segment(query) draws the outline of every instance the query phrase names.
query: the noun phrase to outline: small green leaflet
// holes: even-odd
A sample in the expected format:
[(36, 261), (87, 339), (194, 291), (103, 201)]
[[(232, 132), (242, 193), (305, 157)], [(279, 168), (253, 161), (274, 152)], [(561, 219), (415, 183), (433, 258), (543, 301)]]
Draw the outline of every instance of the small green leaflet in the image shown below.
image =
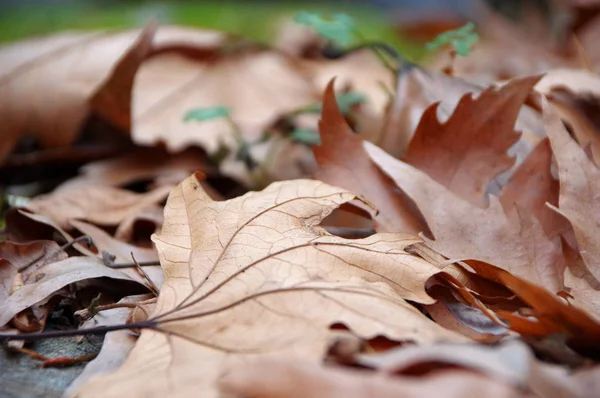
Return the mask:
[(294, 141), (305, 144), (310, 145), (320, 144), (320, 135), (316, 132), (312, 130), (304, 128), (297, 128), (291, 133), (289, 137)]
[(315, 29), (319, 35), (332, 41), (341, 46), (345, 46), (351, 44), (355, 36), (356, 28), (352, 18), (345, 14), (334, 14), (329, 17), (324, 17), (317, 13), (313, 13), (305, 11), (301, 11), (294, 18), (295, 22), (309, 26)]
[(352, 107), (359, 104), (363, 103), (366, 99), (366, 98), (362, 93), (350, 91), (350, 92), (340, 94), (339, 96), (336, 96), (336, 100), (341, 113), (345, 114), (349, 113)]
[(185, 115), (184, 120), (185, 122), (192, 121), (206, 121), (218, 118), (227, 118), (230, 116), (230, 112), (229, 108), (222, 106), (215, 106), (217, 107), (201, 108), (196, 108), (191, 110)]
[[(363, 103), (367, 98), (360, 92), (350, 91), (336, 96), (336, 101), (341, 113), (344, 114), (350, 113), (352, 107), (359, 104)], [(322, 104), (313, 104), (301, 109), (297, 114), (304, 113), (321, 113), (322, 109)]]
[(447, 45), (452, 45), (457, 55), (465, 56), (469, 55), (471, 48), (479, 39), (478, 34), (474, 31), (475, 26), (472, 22), (469, 22), (458, 29), (445, 32), (439, 35), (433, 40), (425, 45), (428, 51), (432, 51)]

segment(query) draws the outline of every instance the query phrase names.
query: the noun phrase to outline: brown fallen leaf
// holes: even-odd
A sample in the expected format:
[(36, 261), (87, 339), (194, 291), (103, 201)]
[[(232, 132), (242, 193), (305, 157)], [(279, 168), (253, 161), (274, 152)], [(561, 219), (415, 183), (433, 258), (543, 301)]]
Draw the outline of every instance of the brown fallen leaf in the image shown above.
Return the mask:
[(122, 60), (130, 64), (124, 66), (134, 69), (139, 68), (140, 59), (131, 58), (130, 55), (146, 47), (153, 34), (153, 27), (143, 32), (138, 30), (121, 33), (64, 33), (40, 39), (34, 39), (1, 47), (0, 54), (2, 65), (0, 72), (0, 115), (4, 122), (3, 140), (0, 149), (0, 163), (6, 157), (11, 149), (24, 134), (33, 132), (44, 146), (54, 147), (68, 145), (75, 139), (81, 125), (90, 109), (87, 100), (95, 91), (99, 89), (114, 67)]
[[(465, 344), (435, 344), (427, 346), (400, 347), (391, 349), (380, 353), (368, 354), (357, 354), (356, 364), (374, 369), (389, 375), (394, 374), (411, 374), (416, 371), (420, 374), (437, 374), (436, 370), (443, 366), (458, 367), (478, 373), (498, 382), (502, 382), (520, 391), (530, 391), (538, 397), (585, 397), (588, 391), (582, 380), (578, 380), (565, 368), (548, 364), (538, 360), (528, 346), (519, 340), (508, 340), (492, 347), (483, 345)], [(574, 373), (582, 378), (587, 376), (585, 371)], [(597, 366), (595, 372), (600, 370)]]
[(553, 177), (551, 168), (552, 164), (552, 150), (548, 139), (543, 139), (536, 147), (514, 173), (501, 192), (499, 198), (505, 213), (510, 217), (515, 218), (514, 222), (518, 222), (519, 211), (529, 211), (539, 221), (545, 232), (551, 238), (569, 230), (568, 222), (560, 215), (548, 207), (546, 203), (556, 206), (558, 205), (559, 185), (558, 181)]
[[(319, 98), (309, 78), (294, 64), (294, 60), (274, 51), (250, 49), (196, 59), (177, 52), (163, 52), (146, 61), (138, 73), (133, 91), (133, 118), (132, 139), (140, 145), (154, 145), (163, 141), (170, 152), (177, 152), (191, 146), (200, 146), (210, 154), (216, 153), (222, 144), (236, 152), (238, 145), (231, 123), (223, 118), (197, 122), (186, 122), (184, 118), (188, 112), (196, 108), (223, 106), (231, 109), (231, 119), (236, 122), (246, 142), (256, 142), (266, 128), (280, 115), (314, 103)], [(224, 163), (222, 171), (234, 173), (238, 177), (247, 179), (243, 171)]]
[(277, 398), (302, 398), (306, 397), (323, 398), (335, 398), (339, 397), (358, 398), (378, 397), (385, 398), (423, 398), (435, 396), (470, 398), (484, 397), (495, 398), (515, 398), (521, 395), (516, 390), (507, 385), (473, 373), (462, 371), (442, 371), (426, 377), (386, 376), (371, 372), (297, 362), (272, 360), (258, 363), (253, 366), (239, 365), (233, 366), (221, 375), (218, 381), (218, 385), (222, 393), (232, 397)]
[[(53, 241), (42, 240), (26, 243), (0, 242), (0, 304), (8, 301), (10, 296), (25, 285), (35, 283), (40, 277), (38, 270), (47, 264), (66, 259), (68, 255)], [(11, 323), (21, 331), (30, 332), (43, 330), (50, 308), (46, 303), (39, 303), (15, 314)]]
[(327, 86), (324, 95), (322, 113), (319, 125), (321, 144), (313, 146), (313, 152), (319, 168), (315, 175), (320, 179), (330, 184), (343, 187), (362, 196), (372, 203), (377, 208), (378, 212), (375, 217), (377, 231), (385, 232), (402, 232), (417, 233), (424, 229), (422, 222), (412, 213), (408, 200), (389, 177), (379, 170), (369, 157), (362, 146), (362, 139), (353, 133), (340, 112), (335, 99), (334, 88), (334, 79)]
[(591, 72), (583, 69), (566, 69), (556, 69), (545, 72), (544, 77), (535, 85), (535, 90), (546, 95), (550, 95), (554, 89), (567, 89), (572, 92), (578, 94), (592, 94), (598, 97), (600, 96), (600, 76), (596, 73)]
[[(100, 352), (97, 357), (86, 365), (84, 369), (74, 381), (69, 386), (63, 395), (70, 396), (82, 385), (94, 375), (106, 373), (117, 369), (125, 360), (130, 351), (135, 344), (137, 337), (128, 330), (124, 330), (106, 334)], [(132, 312), (132, 308), (122, 307), (103, 311), (98, 314), (81, 325), (80, 329), (100, 326), (125, 324)], [(134, 304), (148, 299), (150, 295), (138, 295), (136, 296), (128, 296), (120, 300), (118, 304)]]
[(583, 355), (597, 358), (600, 354), (600, 343), (597, 338), (600, 331), (600, 323), (586, 312), (568, 304), (550, 291), (518, 277), (503, 269), (481, 261), (468, 260), (464, 262), (482, 276), (502, 284), (511, 290), (532, 308), (535, 319), (517, 315), (507, 311), (497, 311), (510, 325), (511, 329), (525, 335), (529, 335), (537, 337), (546, 336), (556, 333), (566, 334), (568, 345)]
[(514, 125), (524, 101), (540, 77), (531, 76), (512, 80), (498, 89), (487, 88), (475, 99), (469, 94), (462, 97), (455, 110), (446, 122), (440, 122), (437, 115), (439, 103), (429, 106), (423, 114), (413, 137), (403, 158), (405, 162), (425, 172), (432, 178), (460, 197), (478, 206), (484, 206), (487, 201), (485, 196), (488, 186), (495, 177), (513, 166), (515, 159), (507, 155), (508, 149), (519, 140), (519, 135), (514, 132)]
[[(600, 282), (600, 245), (598, 238), (600, 221), (598, 199), (600, 195), (600, 170), (569, 135), (561, 121), (548, 103), (544, 100), (544, 117), (547, 127), (548, 134), (558, 165), (560, 184), (559, 206), (556, 210), (566, 217), (573, 227), (579, 252), (583, 260), (576, 268), (569, 271), (570, 277), (581, 278), (580, 283), (571, 279), (572, 287), (576, 285), (589, 286), (586, 295), (592, 306), (596, 308), (600, 305), (600, 291), (596, 289)], [(597, 311), (596, 316), (600, 315)]]
[(21, 311), (49, 297), (55, 292), (68, 284), (86, 279), (105, 277), (122, 280), (135, 281), (135, 279), (120, 270), (112, 269), (106, 266), (97, 258), (85, 257), (72, 257), (64, 260), (48, 264), (38, 270), (35, 275), (34, 282), (23, 286), (14, 292), (4, 301), (0, 311), (0, 325), (4, 325), (15, 315)]
[[(72, 220), (71, 225), (78, 230), (91, 238), (98, 251), (98, 257), (102, 257), (104, 252), (107, 252), (114, 256), (113, 263), (133, 263), (132, 255), (138, 263), (158, 262), (158, 254), (154, 248), (143, 248), (129, 244), (114, 238), (101, 229), (91, 224), (76, 220)], [(153, 266), (148, 266), (144, 267), (144, 271), (152, 281), (159, 289), (162, 286), (164, 278), (162, 270), (158, 265)], [(139, 273), (133, 268), (123, 269), (121, 271), (140, 281), (141, 281)]]
[[(140, 261), (157, 261), (157, 252), (153, 249), (139, 247), (117, 240), (101, 229), (93, 225), (77, 220), (73, 220), (73, 227), (78, 229), (85, 234), (88, 233), (99, 252), (94, 252), (84, 244), (80, 243), (74, 243), (72, 247), (82, 254), (98, 261), (102, 262), (103, 251), (107, 251), (111, 254), (115, 256), (115, 262), (132, 263), (131, 253), (133, 253), (136, 259)], [(66, 241), (70, 242), (74, 241), (73, 236), (67, 232), (51, 219), (42, 215), (29, 213), (19, 210), (16, 214), (23, 218), (14, 218), (18, 221), (29, 220), (30, 224), (26, 224), (28, 231), (43, 229), (45, 234), (52, 236), (56, 233), (60, 234)], [(157, 266), (145, 267), (145, 271), (156, 286), (161, 286), (164, 278), (162, 270)], [(125, 275), (143, 285), (147, 284), (145, 278), (134, 268), (124, 268), (119, 270)], [(16, 236), (23, 236), (19, 231)], [(9, 227), (13, 222), (12, 221), (8, 223)]]
[(153, 205), (144, 208), (140, 211), (129, 216), (121, 221), (116, 230), (113, 236), (118, 240), (134, 244), (138, 241), (137, 229), (141, 224), (141, 228), (148, 232), (148, 235), (144, 235), (143, 239), (145, 243), (151, 244), (149, 237), (151, 233), (154, 233), (162, 225), (163, 219), (163, 207), (158, 205)]
[(492, 263), (515, 274), (556, 292), (563, 289), (564, 262), (559, 237), (550, 238), (546, 235), (539, 222), (534, 216), (524, 211), (519, 211), (518, 216), (519, 223), (514, 223), (505, 215), (498, 199), (493, 196), (489, 197), (490, 204), (485, 210), (458, 197), (420, 171), (407, 164), (392, 157), (372, 144), (364, 142), (365, 148), (375, 163), (395, 181), (397, 185), (413, 199), (425, 218), (435, 239), (426, 239), (426, 243), (441, 254), (451, 259), (476, 259)]
[(402, 299), (431, 303), (424, 289), (424, 280), (439, 271), (436, 267), (405, 252), (404, 247), (419, 240), (407, 234), (377, 234), (364, 239), (346, 240), (329, 234), (317, 224), (340, 204), (357, 199), (353, 193), (315, 181), (301, 180), (272, 184), (266, 190), (223, 202), (213, 202), (203, 190), (197, 178), (192, 176), (179, 185), (171, 194), (165, 209), (165, 223), (161, 232), (154, 236), (166, 277), (155, 313), (149, 320), (156, 323), (154, 330), (145, 330), (125, 364), (114, 374), (93, 379), (78, 391), (79, 396), (121, 395), (125, 392), (162, 394), (215, 396), (214, 382), (222, 365), (248, 363), (260, 358), (283, 356), (318, 361), (324, 353), (333, 323), (342, 323), (359, 336), (367, 338), (382, 335), (393, 340), (435, 341), (440, 340), (459, 341), (463, 338), (436, 325)]
[(197, 171), (205, 171), (207, 167), (206, 160), (200, 151), (189, 150), (173, 155), (168, 155), (164, 150), (155, 148), (144, 148), (115, 158), (88, 163), (79, 170), (81, 175), (66, 181), (56, 188), (54, 192), (81, 186), (99, 185), (116, 187), (147, 180), (154, 180), (160, 185), (175, 185), (185, 178), (191, 173)]
[[(425, 110), (433, 104), (439, 102), (437, 109), (437, 114), (441, 122), (446, 122), (455, 111), (460, 100), (467, 94), (478, 95), (490, 84), (481, 85), (458, 77), (450, 76), (429, 69), (413, 67), (406, 71), (398, 80), (395, 96), (387, 115), (386, 125), (382, 130), (381, 135), (363, 137), (374, 143), (395, 157), (400, 157), (404, 154)], [(522, 138), (512, 150), (513, 154), (517, 156), (517, 165), (524, 158), (531, 148), (545, 134), (541, 118), (537, 112), (527, 106), (523, 106), (516, 121), (515, 129), (522, 132)]]
[(71, 229), (70, 220), (79, 219), (106, 226), (117, 225), (126, 218), (140, 211), (146, 207), (151, 206), (164, 200), (172, 187), (168, 186), (161, 187), (143, 194), (139, 194), (126, 190), (105, 186), (94, 186), (82, 187), (59, 191), (39, 196), (27, 203), (24, 207), (28, 210), (48, 217), (55, 221), (61, 228)]

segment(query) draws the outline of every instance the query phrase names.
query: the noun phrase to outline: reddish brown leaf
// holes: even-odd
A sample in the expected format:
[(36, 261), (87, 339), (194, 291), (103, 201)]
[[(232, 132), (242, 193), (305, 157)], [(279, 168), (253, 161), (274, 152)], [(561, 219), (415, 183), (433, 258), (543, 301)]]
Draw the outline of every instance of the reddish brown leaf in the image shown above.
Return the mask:
[(505, 212), (510, 217), (518, 217), (518, 209), (531, 212), (540, 223), (549, 237), (553, 237), (569, 229), (567, 221), (553, 210), (549, 208), (546, 204), (558, 205), (559, 183), (552, 175), (551, 169), (552, 153), (549, 140), (546, 139), (539, 143), (526, 159), (513, 174), (509, 182), (503, 189), (499, 198)]
[(319, 124), (319, 129), (321, 136), (321, 144), (313, 147), (313, 152), (320, 167), (317, 173), (318, 178), (330, 184), (343, 187), (364, 197), (376, 207), (379, 212), (375, 217), (378, 230), (384, 232), (398, 231), (407, 232), (419, 232), (423, 230), (422, 224), (410, 209), (407, 199), (390, 178), (383, 174), (371, 160), (362, 146), (362, 139), (351, 130), (340, 112), (335, 99), (333, 79), (327, 87), (324, 94), (322, 115)]
[(412, 140), (404, 157), (404, 161), (418, 168), (462, 198), (480, 206), (486, 204), (485, 192), (491, 180), (497, 175), (509, 169), (515, 162), (506, 152), (519, 139), (519, 135), (515, 134), (514, 127), (520, 109), (525, 99), (539, 78), (537, 75), (513, 80), (498, 89), (490, 88), (484, 90), (475, 100), (470, 93), (462, 97), (454, 112), (444, 124), (440, 122), (437, 115), (438, 104), (434, 104), (425, 110)]
[(458, 197), (422, 172), (405, 163), (393, 158), (372, 144), (365, 143), (365, 147), (372, 158), (384, 172), (390, 176), (416, 203), (426, 220), (435, 239), (427, 240), (427, 244), (440, 253), (450, 259), (477, 259), (495, 264), (517, 275), (546, 287), (555, 292), (563, 289), (563, 278), (564, 264), (559, 237), (549, 238), (533, 215), (526, 211), (518, 211), (518, 223), (506, 217), (497, 197), (490, 196), (490, 205), (484, 209)]

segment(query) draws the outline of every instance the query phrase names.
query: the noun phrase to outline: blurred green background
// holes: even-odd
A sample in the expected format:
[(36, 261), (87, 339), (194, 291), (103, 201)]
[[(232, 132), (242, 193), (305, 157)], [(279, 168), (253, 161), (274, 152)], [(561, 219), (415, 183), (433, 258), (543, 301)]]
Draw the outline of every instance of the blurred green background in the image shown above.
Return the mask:
[(400, 49), (411, 59), (418, 58), (423, 51), (422, 46), (404, 38), (395, 30), (393, 19), (389, 14), (389, 8), (378, 6), (368, 2), (304, 2), (280, 1), (276, 2), (234, 1), (173, 1), (160, 3), (145, 1), (97, 1), (41, 0), (39, 1), (11, 2), (2, 5), (0, 15), (0, 42), (5, 43), (25, 38), (39, 36), (62, 30), (77, 29), (83, 30), (138, 27), (153, 19), (163, 24), (177, 24), (215, 29), (242, 35), (261, 42), (272, 42), (278, 28), (286, 20), (291, 21), (296, 13), (303, 10), (327, 13), (345, 13), (353, 17), (361, 32), (370, 40), (382, 40), (394, 45)]

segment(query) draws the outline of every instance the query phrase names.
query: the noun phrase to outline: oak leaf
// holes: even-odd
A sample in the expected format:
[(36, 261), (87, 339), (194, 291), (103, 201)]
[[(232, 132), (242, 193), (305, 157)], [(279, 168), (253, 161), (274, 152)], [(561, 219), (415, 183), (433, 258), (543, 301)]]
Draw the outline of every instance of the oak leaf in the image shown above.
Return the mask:
[(496, 176), (512, 167), (516, 160), (507, 154), (508, 149), (519, 140), (519, 135), (514, 130), (514, 125), (524, 101), (540, 77), (535, 76), (513, 79), (498, 89), (491, 87), (484, 90), (475, 99), (469, 94), (463, 96), (447, 121), (440, 122), (437, 115), (439, 102), (429, 106), (423, 114), (406, 152), (403, 157), (404, 161), (425, 172), (432, 178), (446, 187), (456, 195), (477, 205), (482, 206), (486, 203), (485, 193), (490, 183)]
[[(577, 265), (571, 261), (572, 268), (568, 271), (571, 287), (585, 290), (584, 297), (596, 310), (595, 315), (599, 316), (598, 308), (600, 304), (600, 244), (597, 237), (600, 232), (600, 210), (598, 200), (600, 196), (600, 170), (588, 157), (583, 149), (572, 139), (557, 115), (552, 109), (548, 102), (544, 100), (544, 117), (553, 151), (557, 161), (560, 183), (560, 191), (558, 207), (557, 211), (568, 219), (573, 228), (577, 242), (578, 251), (583, 261)], [(580, 293), (575, 289), (573, 293), (576, 297)]]
[(427, 221), (434, 239), (426, 239), (427, 244), (447, 258), (456, 259), (476, 259), (494, 264), (515, 274), (556, 292), (563, 288), (564, 262), (559, 237), (548, 238), (538, 220), (526, 211), (518, 212), (518, 223), (512, 222), (505, 214), (496, 196), (490, 196), (488, 208), (483, 209), (458, 197), (422, 172), (403, 162), (393, 158), (378, 147), (366, 142), (365, 148), (377, 165), (396, 182), (398, 186), (412, 198)]
[(342, 323), (359, 336), (368, 337), (383, 335), (394, 340), (434, 341), (441, 340), (459, 341), (463, 338), (432, 323), (404, 301), (432, 302), (424, 289), (424, 281), (439, 271), (436, 267), (403, 251), (406, 245), (420, 241), (412, 236), (400, 234), (377, 234), (364, 239), (346, 240), (329, 234), (317, 224), (340, 204), (357, 198), (353, 193), (315, 181), (301, 180), (273, 184), (261, 192), (253, 192), (225, 202), (215, 202), (203, 191), (197, 178), (193, 175), (178, 186), (171, 194), (165, 208), (165, 222), (160, 233), (154, 236), (166, 277), (157, 305), (157, 312), (149, 319), (156, 326), (143, 332), (126, 363), (115, 373), (92, 380), (78, 391), (79, 396), (120, 396), (125, 392), (164, 394), (172, 396), (202, 395), (207, 397), (216, 395), (214, 383), (222, 365), (252, 363), (255, 359), (283, 356), (318, 361), (325, 350), (332, 323)]
[(423, 223), (411, 212), (410, 203), (393, 181), (381, 171), (372, 161), (362, 146), (362, 138), (353, 133), (340, 112), (336, 102), (333, 88), (335, 80), (331, 80), (324, 93), (322, 113), (319, 123), (319, 130), (322, 144), (313, 146), (313, 152), (319, 167), (316, 173), (317, 178), (330, 184), (343, 187), (362, 196), (374, 205), (378, 211), (375, 217), (378, 232), (408, 232), (417, 233), (423, 230)]

